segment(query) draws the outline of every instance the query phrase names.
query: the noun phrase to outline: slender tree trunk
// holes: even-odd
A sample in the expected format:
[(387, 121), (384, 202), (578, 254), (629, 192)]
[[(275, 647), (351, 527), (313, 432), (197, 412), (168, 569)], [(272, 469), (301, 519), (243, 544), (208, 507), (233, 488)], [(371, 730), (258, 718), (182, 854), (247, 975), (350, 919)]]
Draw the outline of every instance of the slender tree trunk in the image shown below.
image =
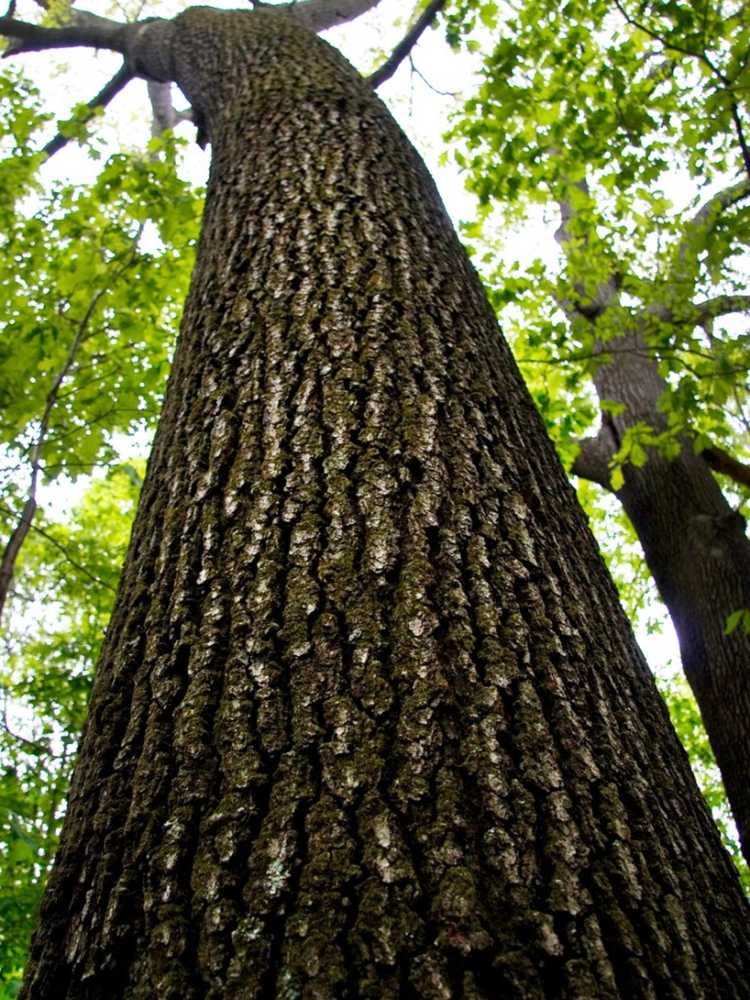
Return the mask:
[[(644, 467), (625, 466), (625, 484), (617, 494), (644, 550), (645, 558), (677, 632), (684, 672), (693, 691), (719, 767), (738, 830), (745, 859), (750, 863), (750, 637), (740, 630), (728, 636), (723, 633), (728, 615), (740, 608), (750, 608), (750, 546), (743, 518), (729, 506), (705, 460), (687, 443), (678, 457), (670, 461), (652, 449)], [(658, 403), (666, 387), (653, 360), (639, 351), (640, 337), (633, 332), (622, 338), (613, 359), (598, 369), (594, 378), (599, 398), (624, 402), (626, 410), (608, 423), (578, 470), (608, 486), (609, 461), (618, 449), (626, 429), (639, 421), (659, 430), (667, 427)]]
[(204, 8), (175, 19), (171, 55), (176, 79), (203, 117), (213, 145), (213, 163), (198, 263), (118, 600), (99, 668), (57, 863), (48, 888), (23, 995), (31, 1000), (350, 998), (750, 998), (750, 936), (747, 907), (560, 466), (423, 165), (376, 98), (336, 53), (295, 25), (266, 14), (211, 13)]

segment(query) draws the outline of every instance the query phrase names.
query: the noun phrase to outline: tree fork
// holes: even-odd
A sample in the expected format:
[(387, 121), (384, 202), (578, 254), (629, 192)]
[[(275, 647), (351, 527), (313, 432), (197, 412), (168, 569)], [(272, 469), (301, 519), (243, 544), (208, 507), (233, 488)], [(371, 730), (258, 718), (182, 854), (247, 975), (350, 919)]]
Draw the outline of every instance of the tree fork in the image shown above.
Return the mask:
[(421, 161), (367, 85), (334, 50), (278, 14), (196, 9), (174, 19), (168, 50), (155, 53), (191, 101), (213, 144), (211, 175), (196, 269), (117, 601), (100, 662), (56, 864), (47, 889), (22, 996), (30, 1000), (301, 998), (750, 998), (749, 911), (576, 502), (482, 292)]

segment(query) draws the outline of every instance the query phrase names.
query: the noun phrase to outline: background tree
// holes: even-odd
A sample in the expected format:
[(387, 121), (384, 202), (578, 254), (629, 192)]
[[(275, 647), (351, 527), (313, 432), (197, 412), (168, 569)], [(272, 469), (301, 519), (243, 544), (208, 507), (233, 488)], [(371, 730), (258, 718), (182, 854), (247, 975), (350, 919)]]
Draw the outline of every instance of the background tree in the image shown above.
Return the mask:
[[(636, 2), (557, 5), (535, 0), (522, 5), (482, 4), (479, 12), (495, 34), (484, 64), (484, 83), (454, 131), (465, 140), (464, 165), (487, 213), (494, 203), (518, 219), (538, 202), (557, 213), (561, 265), (557, 277), (539, 260), (509, 276), (504, 262), (487, 277), (495, 304), (504, 315), (510, 302), (521, 307), (513, 344), (539, 404), (573, 472), (617, 496), (641, 544), (648, 567), (676, 628), (685, 674), (696, 697), (725, 784), (746, 859), (750, 852), (750, 677), (746, 668), (750, 654), (750, 548), (741, 511), (750, 481), (747, 453), (748, 296), (746, 292), (750, 175), (746, 133), (748, 54), (748, 28), (741, 5)], [(453, 29), (467, 29), (476, 5), (458, 4)], [(481, 221), (469, 235), (482, 233)]]
[(160, 83), (177, 80), (212, 148), (213, 162), (197, 264), (117, 602), (104, 646), (57, 860), (48, 886), (24, 995), (33, 997), (202, 996), (559, 996), (748, 995), (750, 960), (747, 907), (553, 451), (425, 169), (362, 77), (297, 23), (316, 2), (289, 6), (293, 16), (193, 9), (172, 20), (124, 26), (83, 18), (60, 30), (0, 20), (16, 51), (76, 42), (123, 52), (128, 65)]
[(4, 650), (1, 748), (3, 767), (0, 777), (0, 955), (0, 998), (16, 996), (47, 870), (56, 848), (75, 753), (85, 717), (91, 682), (91, 664), (96, 661), (110, 614), (140, 484), (138, 471), (131, 466), (110, 471), (108, 478), (95, 481), (66, 523), (53, 524), (37, 516), (35, 526), (25, 544), (21, 572), (16, 579), (14, 600), (28, 610), (5, 635)]

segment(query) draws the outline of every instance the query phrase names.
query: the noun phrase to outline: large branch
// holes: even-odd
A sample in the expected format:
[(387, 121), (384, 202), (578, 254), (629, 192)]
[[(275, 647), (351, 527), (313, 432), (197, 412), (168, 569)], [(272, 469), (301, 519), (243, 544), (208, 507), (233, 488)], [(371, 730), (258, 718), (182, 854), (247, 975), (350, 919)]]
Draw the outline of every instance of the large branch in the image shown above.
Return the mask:
[(128, 28), (134, 27), (84, 11), (73, 11), (70, 23), (60, 27), (44, 27), (17, 20), (11, 17), (0, 17), (0, 36), (10, 39), (11, 43), (3, 54), (4, 58), (21, 53), (80, 46), (107, 49), (126, 54)]
[(738, 484), (750, 488), (750, 466), (739, 461), (718, 446), (713, 445), (700, 451), (701, 456), (713, 471), (728, 477)]
[(394, 49), (389, 58), (369, 77), (368, 81), (374, 89), (393, 76), (403, 60), (409, 55), (423, 33), (434, 21), (439, 11), (445, 6), (446, 0), (432, 0), (401, 41)]
[(355, 19), (364, 13), (378, 5), (381, 0), (303, 0), (296, 2), (274, 5), (271, 9), (280, 13), (292, 15), (298, 21), (317, 33), (339, 26)]

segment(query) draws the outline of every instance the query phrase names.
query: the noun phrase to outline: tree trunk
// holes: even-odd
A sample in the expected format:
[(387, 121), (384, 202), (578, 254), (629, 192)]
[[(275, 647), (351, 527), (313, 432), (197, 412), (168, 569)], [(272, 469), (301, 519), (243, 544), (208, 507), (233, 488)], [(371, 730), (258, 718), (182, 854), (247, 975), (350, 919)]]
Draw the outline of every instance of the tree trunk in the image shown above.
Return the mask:
[(351, 998), (749, 998), (750, 986), (749, 912), (572, 493), (425, 168), (375, 96), (338, 55), (298, 26), (267, 13), (217, 13), (198, 8), (174, 20), (170, 58), (213, 143), (213, 163), (199, 255), (161, 422), (95, 687), (57, 862), (47, 890), (23, 995), (31, 1000)]
[[(684, 672), (695, 696), (721, 774), (740, 837), (743, 854), (750, 865), (750, 637), (740, 629), (728, 636), (724, 634), (726, 618), (735, 610), (750, 607), (750, 545), (742, 517), (729, 506), (704, 459), (687, 443), (678, 457), (670, 461), (652, 448), (644, 467), (625, 466), (625, 485), (616, 493), (643, 547), (647, 564), (676, 629)], [(643, 341), (633, 332), (619, 340), (611, 362), (599, 367), (594, 377), (599, 398), (625, 403), (624, 413), (609, 420), (584, 462), (576, 469), (607, 486), (609, 481), (609, 464), (627, 428), (640, 421), (659, 431), (667, 428), (659, 403), (666, 386), (653, 360), (640, 350)]]

